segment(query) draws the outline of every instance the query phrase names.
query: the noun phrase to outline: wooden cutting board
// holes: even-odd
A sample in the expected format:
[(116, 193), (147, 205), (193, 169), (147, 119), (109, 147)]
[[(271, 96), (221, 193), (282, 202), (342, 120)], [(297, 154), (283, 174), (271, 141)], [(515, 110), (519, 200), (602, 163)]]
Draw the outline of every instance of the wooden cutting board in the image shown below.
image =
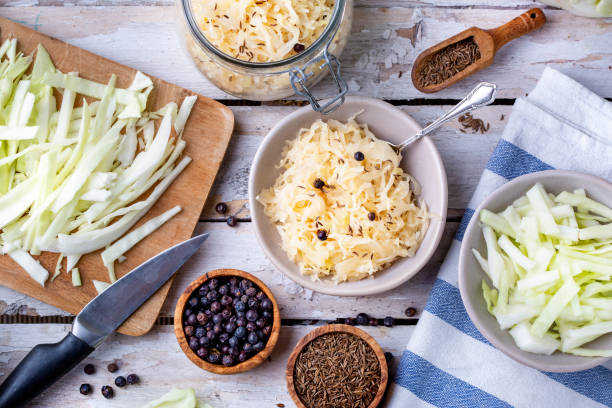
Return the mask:
[[(118, 278), (165, 249), (191, 237), (223, 158), (232, 133), (234, 122), (233, 113), (225, 106), (211, 99), (199, 95), (184, 131), (183, 138), (188, 143), (184, 155), (190, 156), (193, 160), (148, 213), (135, 227), (177, 205), (182, 206), (182, 211), (126, 254), (127, 259), (123, 264), (116, 263), (115, 270)], [(49, 280), (43, 288), (7, 256), (0, 257), (0, 284), (55, 306), (76, 315), (97, 293), (92, 283), (92, 279), (109, 282), (108, 273), (102, 262), (98, 252), (82, 257), (78, 265), (83, 283), (83, 287), (73, 287), (70, 275), (65, 272), (65, 260), (62, 274), (53, 281)], [(45, 35), (4, 18), (0, 18), (0, 36), (3, 42), (8, 37), (17, 38), (19, 50), (29, 55), (33, 54), (38, 44), (42, 44), (49, 53), (56, 67), (63, 72), (78, 72), (81, 77), (107, 84), (113, 72), (117, 77), (116, 87), (126, 88), (131, 83), (136, 70), (112, 61)], [(151, 329), (166, 297), (172, 281), (170, 280), (117, 330), (121, 333), (131, 335), (142, 335)], [(170, 101), (180, 104), (185, 97), (195, 93), (151, 76), (155, 88), (149, 98), (149, 110), (157, 110)], [(52, 275), (57, 259), (56, 254), (44, 253), (38, 258)], [(172, 70), (172, 62), (168, 60), (168, 67)], [(152, 57), (165, 58), (161, 55)]]

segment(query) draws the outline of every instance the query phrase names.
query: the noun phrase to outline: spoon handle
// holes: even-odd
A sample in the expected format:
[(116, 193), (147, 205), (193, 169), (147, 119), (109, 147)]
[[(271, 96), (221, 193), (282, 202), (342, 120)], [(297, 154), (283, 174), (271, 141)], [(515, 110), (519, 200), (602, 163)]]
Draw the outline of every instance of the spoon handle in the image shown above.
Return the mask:
[(543, 26), (547, 20), (541, 9), (537, 8), (533, 8), (524, 13), (505, 24), (494, 29), (487, 30), (493, 38), (494, 42), (494, 51), (496, 52), (505, 44), (519, 37)]
[(450, 110), (442, 116), (399, 145), (397, 147), (400, 152), (403, 149), (439, 127), (444, 123), (471, 111), (490, 104), (495, 100), (496, 89), (496, 85), (488, 82), (481, 82), (462, 100)]

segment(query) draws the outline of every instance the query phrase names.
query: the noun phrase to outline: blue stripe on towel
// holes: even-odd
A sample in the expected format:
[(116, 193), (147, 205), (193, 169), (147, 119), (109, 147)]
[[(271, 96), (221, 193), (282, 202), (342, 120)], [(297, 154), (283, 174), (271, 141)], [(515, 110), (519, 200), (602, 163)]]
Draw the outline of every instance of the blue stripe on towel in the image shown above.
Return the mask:
[(505, 140), (501, 139), (495, 149), (485, 168), (509, 180), (529, 173), (554, 169), (554, 168), (524, 150)]
[[(462, 332), (486, 344), (491, 345), (473, 324), (463, 305), (459, 289), (441, 279), (437, 279), (433, 287), (425, 310), (438, 317)], [(541, 372), (570, 389), (607, 406), (612, 406), (612, 370), (599, 366), (589, 370), (572, 373), (563, 373)], [(593, 378), (597, 378), (597, 384), (593, 384)]]
[(489, 343), (473, 324), (463, 305), (459, 290), (455, 287), (442, 279), (437, 279), (433, 287), (428, 301), (426, 305), (425, 310), (443, 320), (468, 335), (484, 343), (489, 344)]
[(396, 383), (409, 390), (422, 400), (439, 407), (463, 407), (468, 408), (481, 407), (486, 408), (511, 407), (511, 405), (480, 389), (451, 375), (435, 366), (416, 354), (406, 349), (403, 355), (396, 374)]
[(466, 209), (463, 217), (462, 216), (461, 222), (456, 233), (455, 239), (461, 242), (468, 225), (475, 212), (475, 210), (471, 209), (467, 208), (469, 209)]

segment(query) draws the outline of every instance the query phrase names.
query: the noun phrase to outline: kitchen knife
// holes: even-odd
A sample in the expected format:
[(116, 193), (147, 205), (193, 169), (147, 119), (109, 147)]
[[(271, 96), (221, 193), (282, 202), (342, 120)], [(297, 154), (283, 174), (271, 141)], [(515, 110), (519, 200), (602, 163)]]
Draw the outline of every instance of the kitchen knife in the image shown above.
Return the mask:
[(75, 318), (71, 331), (60, 342), (52, 344), (40, 344), (34, 347), (0, 386), (0, 408), (14, 408), (21, 407), (38, 395), (73, 368), (87, 356), (108, 336), (112, 333), (168, 280), (200, 247), (209, 234), (202, 234), (169, 249), (152, 258), (118, 280), (102, 293), (89, 302)]

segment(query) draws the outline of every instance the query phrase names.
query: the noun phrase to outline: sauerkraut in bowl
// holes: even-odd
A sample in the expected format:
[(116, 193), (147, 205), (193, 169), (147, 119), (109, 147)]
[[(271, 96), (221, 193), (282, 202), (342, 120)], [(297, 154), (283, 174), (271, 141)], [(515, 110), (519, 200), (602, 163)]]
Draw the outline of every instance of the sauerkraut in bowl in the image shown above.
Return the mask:
[(304, 84), (311, 86), (320, 80), (328, 71), (323, 62), (307, 64), (322, 57), (325, 51), (337, 58), (342, 52), (349, 36), (352, 18), (352, 0), (182, 0), (178, 2), (180, 27), (187, 49), (197, 66), (217, 87), (237, 97), (255, 100), (274, 100), (295, 94), (291, 83), (289, 71), (296, 68), (303, 68), (308, 77)]
[(282, 171), (273, 185), (261, 191), (256, 198), (280, 235), (282, 248), (290, 259), (299, 266), (301, 273), (315, 280), (329, 280), (335, 283), (360, 280), (374, 275), (398, 258), (414, 256), (427, 232), (430, 217), (426, 204), (419, 196), (419, 184), (400, 167), (401, 157), (387, 142), (378, 139), (365, 124), (359, 123), (353, 115), (345, 122), (334, 120), (317, 120), (309, 127), (300, 130), (297, 137), (287, 142), (278, 167)]

